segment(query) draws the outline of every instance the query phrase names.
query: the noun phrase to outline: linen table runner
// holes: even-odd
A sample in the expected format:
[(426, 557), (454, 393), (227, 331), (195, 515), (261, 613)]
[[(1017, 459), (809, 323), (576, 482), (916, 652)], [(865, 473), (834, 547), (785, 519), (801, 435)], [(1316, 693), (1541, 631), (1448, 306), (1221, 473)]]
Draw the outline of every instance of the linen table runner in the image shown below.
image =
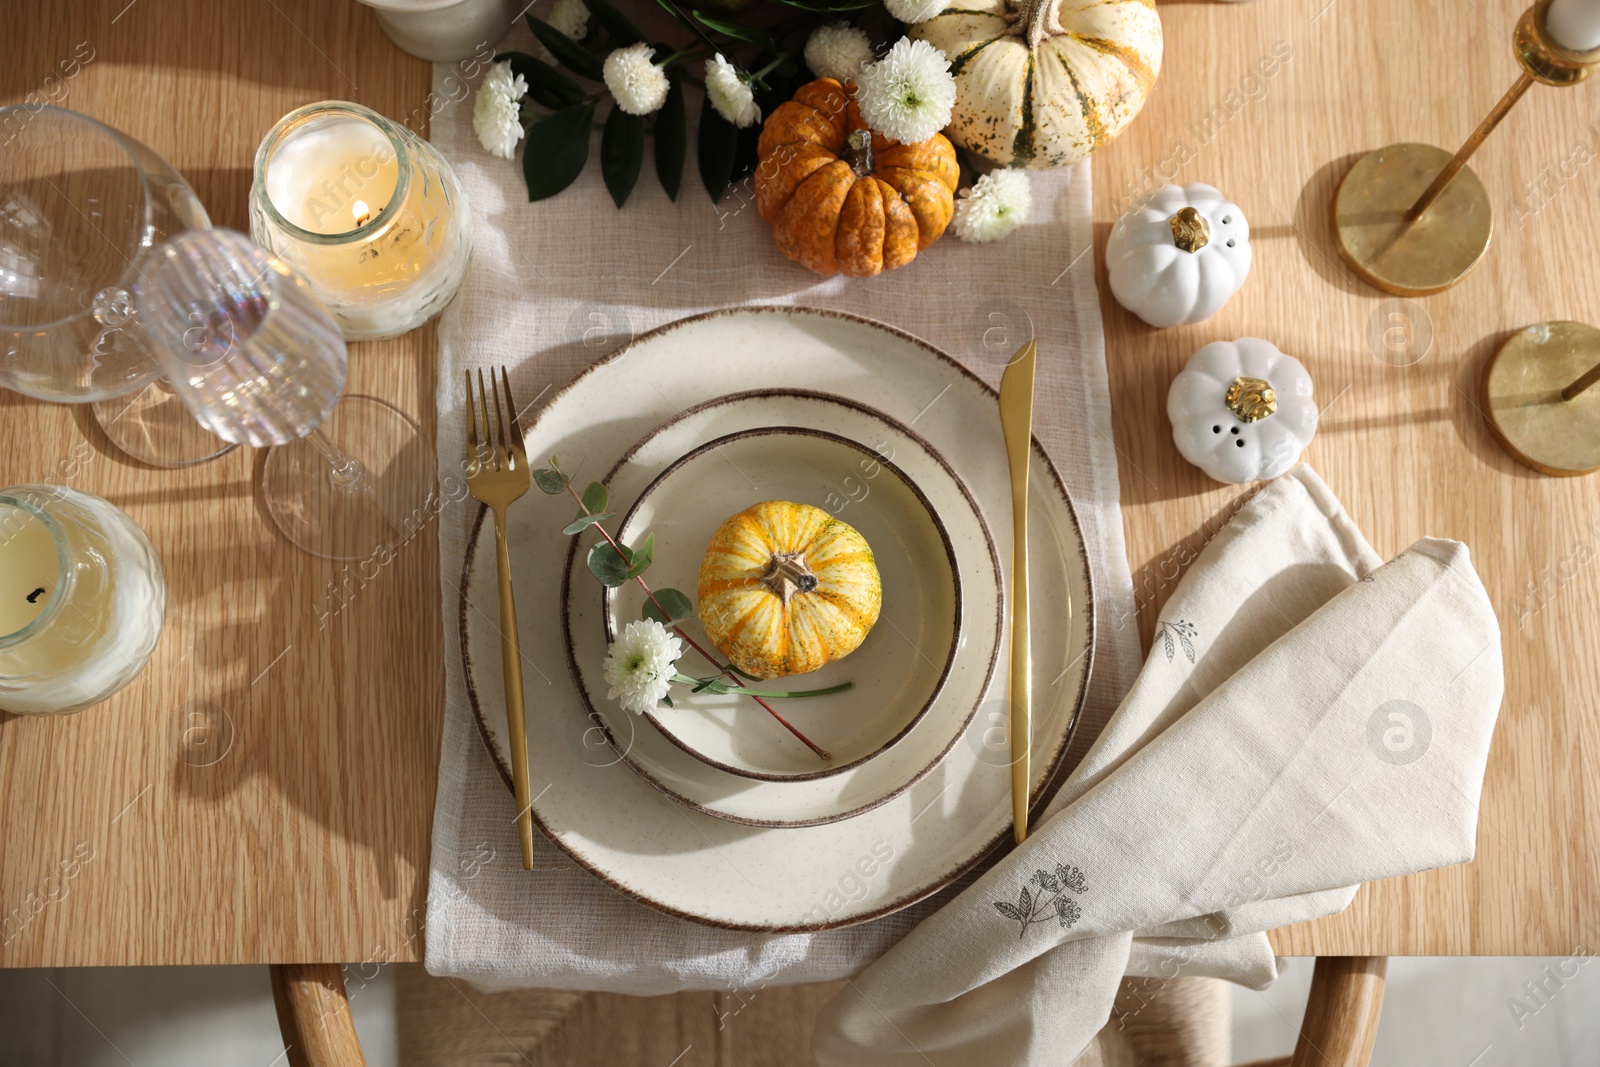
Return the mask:
[[(554, 199), (528, 204), (519, 163), (488, 156), (472, 133), (470, 99), (435, 114), (430, 137), (461, 177), (473, 214), (477, 245), (465, 285), (439, 322), (438, 455), (441, 472), (460, 470), (464, 453), (463, 369), (509, 364), (526, 406), (636, 335), (701, 311), (743, 304), (798, 304), (854, 312), (906, 330), (951, 353), (993, 386), (1018, 343), (1020, 314), (1030, 316), (1039, 344), (1035, 432), (1061, 473), (1081, 523), (1094, 581), (1097, 637), (1087, 703), (1069, 766), (1093, 739), (1139, 668), (1132, 585), (1123, 547), (1117, 467), (1094, 273), (1088, 165), (1034, 175), (1031, 223), (1010, 239), (991, 245), (968, 245), (949, 235), (901, 270), (870, 279), (820, 278), (781, 256), (756, 210), (748, 181), (711, 203), (690, 160), (676, 205), (646, 173), (623, 210), (615, 208), (600, 179), (596, 147), (582, 179)], [(511, 799), (479, 737), (466, 696), (456, 624), (461, 567), (476, 502), (447, 494), (439, 520), (447, 690), (428, 898), (427, 966), (435, 974), (466, 978), (485, 988), (528, 986), (594, 989), (640, 994), (834, 979), (859, 972), (955, 890), (869, 924), (825, 933), (773, 936), (713, 929), (665, 915), (610, 890), (536, 833), (537, 872), (521, 871)], [(457, 69), (440, 63), (433, 74), (437, 99), (460, 97)], [(538, 51), (529, 31), (519, 23), (498, 50)]]

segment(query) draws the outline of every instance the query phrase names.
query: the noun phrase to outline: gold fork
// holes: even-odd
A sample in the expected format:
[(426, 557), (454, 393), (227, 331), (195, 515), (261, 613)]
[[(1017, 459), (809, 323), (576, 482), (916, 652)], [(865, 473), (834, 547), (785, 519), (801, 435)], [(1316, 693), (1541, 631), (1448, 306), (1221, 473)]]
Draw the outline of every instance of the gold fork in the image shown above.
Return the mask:
[[(485, 394), (482, 370), (477, 371), (478, 405), (474, 407), (472, 371), (466, 371), (469, 422), (466, 479), (471, 495), (492, 510), (495, 520), (499, 589), (501, 649), (508, 724), (508, 736), (523, 869), (534, 869), (533, 836), (520, 646), (506, 534), (506, 508), (526, 493), (532, 481), (507, 372), (502, 365), (498, 382), (491, 371), (489, 380), (494, 399), (492, 409)], [(480, 438), (477, 410), (483, 411), (482, 434)], [(492, 432), (489, 412), (494, 411)]]

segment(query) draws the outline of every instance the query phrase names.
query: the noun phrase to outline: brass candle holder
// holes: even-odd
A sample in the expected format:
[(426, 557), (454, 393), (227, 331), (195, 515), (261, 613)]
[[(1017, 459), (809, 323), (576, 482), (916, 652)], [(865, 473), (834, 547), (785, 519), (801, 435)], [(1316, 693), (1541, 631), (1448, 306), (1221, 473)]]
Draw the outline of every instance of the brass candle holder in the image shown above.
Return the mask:
[(1593, 388), (1600, 379), (1600, 329), (1584, 323), (1559, 321), (1536, 324), (1519, 331), (1504, 343), (1487, 364), (1481, 384), (1481, 406), (1490, 427), (1502, 447), (1519, 462), (1548, 475), (1575, 476), (1600, 470), (1600, 388)]
[(1430, 295), (1456, 284), (1479, 262), (1489, 246), (1493, 228), (1493, 212), (1486, 189), (1466, 162), (1534, 83), (1565, 87), (1587, 79), (1600, 64), (1600, 49), (1579, 53), (1563, 48), (1547, 35), (1545, 16), (1551, 0), (1539, 0), (1521, 16), (1513, 36), (1513, 51), (1524, 72), (1453, 157), (1436, 146), (1413, 143), (1394, 144), (1371, 152), (1356, 163), (1341, 182), (1333, 203), (1333, 222), (1339, 251), (1359, 276), (1381, 291), (1404, 297)]

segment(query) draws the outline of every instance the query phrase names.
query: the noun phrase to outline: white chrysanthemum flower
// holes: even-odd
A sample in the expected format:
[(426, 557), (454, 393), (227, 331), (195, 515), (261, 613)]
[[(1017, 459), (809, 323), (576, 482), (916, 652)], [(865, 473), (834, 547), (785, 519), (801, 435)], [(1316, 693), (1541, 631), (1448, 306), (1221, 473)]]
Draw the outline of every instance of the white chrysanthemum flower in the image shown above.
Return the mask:
[(573, 40), (581, 40), (586, 34), (588, 26), (589, 12), (582, 0), (556, 0), (546, 19), (549, 25)]
[(858, 102), (862, 116), (873, 130), (885, 137), (904, 144), (916, 144), (929, 139), (949, 124), (956, 93), (955, 77), (950, 73), (950, 63), (942, 51), (925, 41), (901, 38), (883, 58), (863, 72), (859, 80)]
[[(586, 35), (588, 26), (589, 12), (582, 0), (556, 0), (545, 21), (549, 25), (564, 35), (574, 40), (582, 40)], [(554, 64), (556, 60), (541, 42), (536, 42), (537, 56), (546, 62)]]
[(1009, 168), (985, 174), (970, 188), (962, 190), (955, 208), (952, 227), (958, 236), (966, 241), (980, 243), (994, 241), (1008, 236), (1025, 222), (1031, 208), (1030, 180), (1025, 169)]
[(522, 75), (513, 76), (509, 60), (491, 65), (480, 84), (474, 104), (473, 128), (484, 149), (499, 158), (512, 159), (517, 142), (525, 135), (520, 115), (520, 103), (528, 88)]
[(933, 18), (945, 10), (946, 6), (944, 0), (884, 0), (886, 8), (891, 15), (902, 23), (911, 24), (923, 22)]
[(804, 59), (811, 71), (819, 77), (833, 78), (841, 82), (859, 78), (863, 70), (871, 64), (874, 58), (870, 41), (864, 31), (841, 22), (817, 27), (808, 38), (804, 51)]
[(679, 638), (670, 634), (662, 624), (652, 619), (629, 622), (620, 638), (611, 645), (603, 665), (604, 677), (611, 687), (607, 698), (618, 699), (624, 709), (639, 714), (653, 711), (667, 694), (676, 671), (675, 665), (682, 652), (682, 644)]
[(637, 43), (614, 51), (606, 58), (603, 67), (604, 82), (619, 107), (629, 114), (641, 116), (655, 112), (662, 106), (670, 89), (668, 78), (664, 71), (653, 63), (653, 47), (644, 43)]
[(719, 52), (713, 59), (705, 63), (704, 77), (706, 94), (715, 110), (725, 119), (738, 128), (747, 128), (762, 119), (760, 109), (754, 102), (752, 88), (740, 71)]

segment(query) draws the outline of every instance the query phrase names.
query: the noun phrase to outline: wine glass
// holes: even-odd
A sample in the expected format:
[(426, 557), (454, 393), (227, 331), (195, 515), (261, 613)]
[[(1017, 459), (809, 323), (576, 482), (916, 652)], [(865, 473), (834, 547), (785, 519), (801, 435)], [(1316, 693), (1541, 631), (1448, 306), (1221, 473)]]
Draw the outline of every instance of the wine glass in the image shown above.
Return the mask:
[(194, 192), (168, 163), (142, 143), (82, 114), (49, 105), (0, 106), (0, 384), (42, 400), (92, 404), (103, 429), (120, 449), (155, 466), (180, 466), (211, 459), (232, 447), (199, 428), (162, 378), (149, 335), (141, 328), (131, 294), (152, 249), (172, 235), (211, 224)]
[(263, 489), (267, 510), (282, 533), (301, 549), (331, 560), (363, 559), (398, 546), (415, 533), (430, 512), (438, 472), (432, 448), (414, 421), (393, 406), (374, 397), (342, 395), (346, 379), (347, 349), (340, 327), (313, 294), (308, 282), (280, 259), (238, 232), (212, 228), (182, 233), (156, 249), (136, 291), (140, 313), (171, 383), (200, 424), (220, 439), (271, 449), (264, 468)]

